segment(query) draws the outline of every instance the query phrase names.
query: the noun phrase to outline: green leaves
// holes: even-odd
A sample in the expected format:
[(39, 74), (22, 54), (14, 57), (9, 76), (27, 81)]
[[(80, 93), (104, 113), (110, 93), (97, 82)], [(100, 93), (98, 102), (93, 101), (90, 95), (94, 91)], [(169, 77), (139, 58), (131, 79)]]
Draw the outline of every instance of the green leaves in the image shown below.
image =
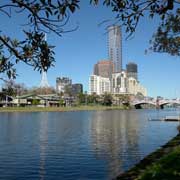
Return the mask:
[(97, 5), (99, 1), (100, 0), (90, 0), (90, 4)]
[[(41, 72), (42, 70), (47, 71), (53, 64), (55, 60), (53, 56), (54, 56), (53, 47), (48, 45), (44, 38), (44, 33), (34, 32), (29, 32), (23, 31), (26, 35), (26, 40), (21, 42), (14, 39), (14, 40), (8, 37), (4, 36), (5, 37), (0, 37), (1, 42), (5, 42), (6, 46), (2, 44), (0, 48), (0, 73), (6, 73), (7, 77), (10, 78), (15, 78), (17, 74), (15, 69), (16, 65), (17, 64), (21, 61), (37, 70)], [(9, 52), (9, 56), (8, 54), (7, 52)]]
[(168, 53), (174, 56), (180, 56), (180, 18), (180, 14), (178, 10), (175, 14), (172, 14), (166, 15), (167, 17), (160, 25), (156, 32), (153, 36), (151, 41), (150, 42), (151, 45), (150, 50), (153, 50), (154, 52), (167, 53)]
[(106, 106), (111, 106), (112, 104), (113, 98), (111, 94), (106, 93), (103, 95), (103, 99), (102, 104)]
[[(162, 20), (165, 20), (167, 16), (165, 15), (167, 14), (169, 10), (171, 10), (175, 7), (174, 5), (175, 1), (173, 0), (160, 1), (158, 0), (153, 0), (147, 1), (149, 0), (144, 1), (138, 0), (103, 0), (103, 5), (109, 8), (114, 12), (115, 16), (114, 21), (110, 22), (113, 24), (119, 23), (120, 24), (126, 27), (126, 32), (130, 34), (130, 35), (135, 31), (141, 17), (148, 14), (150, 18), (154, 18), (156, 16), (154, 15), (159, 15)], [(90, 0), (90, 3), (96, 5), (100, 4), (100, 1), (98, 0)]]
[(46, 3), (46, 1), (44, 0), (40, 0), (40, 1), (44, 6)]
[(44, 33), (32, 32), (24, 32), (28, 35), (27, 36), (26, 42), (22, 49), (23, 50), (22, 52), (24, 59), (24, 60), (27, 64), (31, 64), (34, 68), (40, 71), (43, 69), (45, 71), (47, 71), (49, 67), (53, 65), (54, 59), (53, 54), (54, 56), (54, 52), (52, 51), (53, 47), (48, 45), (44, 38)]

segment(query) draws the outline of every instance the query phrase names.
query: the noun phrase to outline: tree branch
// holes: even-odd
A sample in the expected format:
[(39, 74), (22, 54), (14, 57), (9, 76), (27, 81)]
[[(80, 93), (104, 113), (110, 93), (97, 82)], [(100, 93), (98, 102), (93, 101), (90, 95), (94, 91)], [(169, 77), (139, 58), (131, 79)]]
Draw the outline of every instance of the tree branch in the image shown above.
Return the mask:
[(17, 58), (22, 59), (22, 58), (23, 57), (19, 56), (18, 51), (11, 46), (11, 45), (6, 42), (2, 36), (0, 36), (0, 42), (1, 40), (3, 44), (12, 52), (13, 52), (13, 53)]

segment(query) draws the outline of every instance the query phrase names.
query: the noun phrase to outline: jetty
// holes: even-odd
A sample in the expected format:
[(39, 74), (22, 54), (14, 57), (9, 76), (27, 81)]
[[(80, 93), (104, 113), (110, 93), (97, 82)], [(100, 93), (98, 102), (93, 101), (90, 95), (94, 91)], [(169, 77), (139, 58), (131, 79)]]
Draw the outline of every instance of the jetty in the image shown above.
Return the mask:
[(156, 118), (148, 118), (149, 121), (176, 121), (174, 122), (179, 121), (180, 123), (180, 116), (164, 116), (166, 117)]
[(180, 121), (180, 116), (166, 116), (164, 119), (164, 121)]

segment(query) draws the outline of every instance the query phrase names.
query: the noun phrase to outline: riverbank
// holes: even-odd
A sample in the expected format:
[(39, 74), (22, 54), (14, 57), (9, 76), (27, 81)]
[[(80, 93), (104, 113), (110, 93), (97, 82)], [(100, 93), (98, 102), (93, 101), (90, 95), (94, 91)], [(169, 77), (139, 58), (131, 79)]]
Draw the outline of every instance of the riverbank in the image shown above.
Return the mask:
[(143, 159), (131, 169), (124, 173), (119, 175), (116, 179), (121, 180), (165, 180), (163, 179), (175, 180), (180, 179), (180, 132), (179, 134), (167, 143), (160, 148)]
[(74, 107), (2, 107), (0, 108), (0, 112), (57, 112), (74, 111), (85, 111), (102, 110), (121, 110), (128, 109), (123, 106), (74, 106), (76, 107), (72, 106)]

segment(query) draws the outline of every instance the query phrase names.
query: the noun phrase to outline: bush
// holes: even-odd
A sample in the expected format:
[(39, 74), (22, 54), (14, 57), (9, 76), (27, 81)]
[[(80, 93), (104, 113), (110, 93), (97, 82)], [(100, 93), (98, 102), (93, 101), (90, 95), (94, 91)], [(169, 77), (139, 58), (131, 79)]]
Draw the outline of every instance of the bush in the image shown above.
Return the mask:
[(39, 100), (35, 99), (32, 100), (32, 105), (39, 105), (40, 104)]

